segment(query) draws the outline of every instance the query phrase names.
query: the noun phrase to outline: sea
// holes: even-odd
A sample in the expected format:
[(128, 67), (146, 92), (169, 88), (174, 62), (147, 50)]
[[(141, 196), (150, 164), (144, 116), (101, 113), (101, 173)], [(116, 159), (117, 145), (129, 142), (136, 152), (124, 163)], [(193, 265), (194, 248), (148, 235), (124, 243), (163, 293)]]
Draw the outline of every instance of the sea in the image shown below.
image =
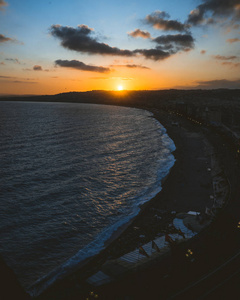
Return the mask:
[(176, 161), (172, 153), (175, 149), (174, 143), (167, 134), (165, 129), (153, 116), (151, 112), (140, 109), (115, 106), (73, 103), (12, 102), (0, 102), (0, 234), (0, 249), (2, 257), (14, 271), (23, 287), (32, 295), (37, 295), (59, 278), (76, 267), (81, 262), (97, 254), (104, 248), (104, 244), (120, 226), (128, 222), (139, 213), (141, 205), (155, 196), (161, 189), (162, 181)]

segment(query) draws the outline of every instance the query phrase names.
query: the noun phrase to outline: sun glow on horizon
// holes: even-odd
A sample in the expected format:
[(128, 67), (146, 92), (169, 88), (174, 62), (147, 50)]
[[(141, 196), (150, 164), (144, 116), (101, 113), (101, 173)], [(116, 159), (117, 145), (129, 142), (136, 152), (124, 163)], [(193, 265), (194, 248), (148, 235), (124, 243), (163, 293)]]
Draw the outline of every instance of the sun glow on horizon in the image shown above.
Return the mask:
[(117, 90), (120, 91), (122, 91), (123, 90), (123, 86), (122, 85), (118, 85), (118, 86)]

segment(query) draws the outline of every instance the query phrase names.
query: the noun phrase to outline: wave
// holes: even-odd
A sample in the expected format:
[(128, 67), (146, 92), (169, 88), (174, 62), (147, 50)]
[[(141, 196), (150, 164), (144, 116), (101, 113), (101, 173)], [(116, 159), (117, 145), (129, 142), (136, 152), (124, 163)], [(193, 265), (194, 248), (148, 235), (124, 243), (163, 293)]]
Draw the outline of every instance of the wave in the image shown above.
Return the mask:
[(126, 224), (136, 216), (137, 216), (140, 210), (140, 206), (151, 199), (162, 190), (162, 183), (163, 179), (167, 176), (175, 162), (175, 159), (172, 153), (176, 148), (174, 143), (167, 134), (165, 128), (155, 119), (157, 123), (159, 132), (160, 132), (163, 138), (162, 140), (163, 142), (164, 150), (161, 154), (161, 156), (158, 160), (159, 167), (156, 182), (151, 186), (147, 187), (141, 191), (141, 195), (137, 195), (132, 202), (132, 209), (130, 213), (126, 216), (122, 218), (101, 232), (93, 241), (83, 248), (77, 253), (60, 266), (54, 269), (53, 271), (37, 280), (28, 290), (28, 292), (30, 295), (35, 297), (39, 295), (46, 289), (51, 285), (58, 280), (63, 278), (66, 274), (70, 273), (75, 270), (78, 265), (88, 259), (96, 255), (105, 248), (105, 244), (120, 227)]

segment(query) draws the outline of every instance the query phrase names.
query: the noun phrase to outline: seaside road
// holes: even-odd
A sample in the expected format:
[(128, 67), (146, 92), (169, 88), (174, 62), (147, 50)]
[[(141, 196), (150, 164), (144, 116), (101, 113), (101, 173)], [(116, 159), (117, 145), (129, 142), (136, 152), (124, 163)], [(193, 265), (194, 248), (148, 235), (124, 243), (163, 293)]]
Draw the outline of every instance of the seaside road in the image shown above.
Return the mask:
[[(217, 299), (218, 295), (222, 299), (226, 299), (229, 295), (230, 290), (232, 296), (234, 295), (233, 290), (237, 291), (240, 291), (240, 284), (239, 286), (240, 278), (240, 252), (236, 254), (221, 265), (209, 273), (205, 276), (188, 286), (176, 294), (170, 297), (170, 299), (199, 299), (197, 300), (206, 299)], [(235, 285), (233, 281), (235, 281)], [(231, 292), (230, 286), (232, 290)]]

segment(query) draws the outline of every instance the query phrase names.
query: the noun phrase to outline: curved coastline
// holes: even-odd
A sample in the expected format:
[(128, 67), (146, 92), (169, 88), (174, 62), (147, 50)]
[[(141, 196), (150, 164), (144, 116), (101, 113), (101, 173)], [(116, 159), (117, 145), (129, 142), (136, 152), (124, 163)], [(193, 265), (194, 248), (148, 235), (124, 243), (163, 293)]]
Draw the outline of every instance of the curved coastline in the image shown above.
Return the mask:
[[(124, 232), (144, 210), (148, 203), (153, 198), (162, 191), (162, 184), (169, 173), (175, 162), (175, 159), (172, 153), (176, 150), (173, 140), (167, 135), (166, 130), (160, 122), (155, 118), (154, 118), (158, 124), (160, 133), (164, 138), (164, 143), (167, 143), (165, 163), (163, 169), (159, 169), (157, 181), (153, 187), (150, 194), (140, 196), (139, 200), (138, 209), (129, 216), (125, 216), (125, 218), (120, 220), (114, 225), (100, 233), (92, 242), (82, 249), (72, 257), (45, 276), (36, 281), (29, 289), (29, 293), (33, 296), (37, 296), (57, 281), (68, 276), (74, 272), (74, 270), (81, 268), (89, 264), (93, 260), (97, 259), (105, 252), (106, 248), (111, 247), (111, 244), (120, 236), (124, 233)], [(146, 117), (154, 117), (154, 114), (148, 110), (142, 109), (152, 114)], [(81, 259), (82, 256), (86, 258)]]
[[(163, 221), (163, 228), (166, 228), (175, 216), (170, 213), (174, 210), (178, 212), (192, 210), (204, 211), (206, 204), (209, 200), (202, 202), (203, 203), (192, 202), (190, 197), (182, 196), (180, 201), (176, 201), (176, 196), (180, 194), (178, 188), (182, 188), (182, 192), (187, 188), (179, 182), (179, 177), (183, 175), (185, 166), (193, 163), (188, 161), (190, 155), (188, 155), (187, 151), (193, 151), (186, 148), (192, 138), (192, 128), (189, 132), (188, 124), (181, 124), (181, 127), (172, 127), (172, 118), (168, 113), (152, 111), (154, 118), (166, 128), (168, 136), (174, 141), (176, 148), (174, 155), (176, 162), (169, 173), (162, 182), (162, 190), (150, 200), (142, 205), (138, 215), (127, 223), (121, 226), (111, 237), (105, 244), (106, 248), (102, 250), (99, 254), (84, 261), (77, 265), (75, 271), (64, 275), (63, 279), (56, 282), (40, 295), (40, 299), (44, 299), (47, 294), (53, 295), (58, 289), (62, 282), (66, 282), (78, 279), (80, 281), (84, 279), (98, 268), (108, 257), (116, 257), (130, 251), (137, 246), (131, 242), (131, 237), (134, 227), (147, 227), (149, 232), (149, 225), (146, 224), (151, 220), (153, 214), (150, 210), (154, 209), (167, 211), (166, 220)], [(125, 241), (125, 248), (121, 252), (115, 250), (119, 247), (119, 241)], [(202, 142), (202, 136), (195, 137), (197, 144)], [(146, 235), (146, 240), (150, 240), (153, 238)], [(179, 129), (183, 133), (179, 136)], [(196, 176), (196, 170), (188, 170), (193, 171)], [(189, 179), (185, 178), (184, 183)], [(185, 138), (185, 146), (183, 141)], [(124, 248), (122, 244), (120, 248)]]
[[(193, 153), (192, 148), (188, 149), (185, 146), (190, 144), (186, 139), (183, 144), (182, 137), (179, 133), (179, 128), (172, 124), (172, 120), (176, 120), (171, 114), (165, 112), (161, 112), (158, 106), (151, 105), (147, 106), (141, 105), (128, 105), (131, 107), (142, 108), (151, 111), (154, 115), (167, 130), (168, 135), (173, 139), (177, 147), (175, 152), (176, 162), (170, 173), (165, 179), (162, 191), (152, 199), (145, 205), (139, 214), (128, 228), (125, 228), (120, 236), (129, 241), (128, 232), (132, 228), (139, 222), (144, 225), (146, 220), (151, 220), (151, 218), (146, 218), (151, 208), (157, 205), (169, 210), (175, 205), (178, 211), (187, 210), (192, 204), (196, 209), (204, 209), (210, 197), (208, 197), (200, 203), (195, 199), (190, 197), (188, 193), (185, 194), (185, 201), (176, 201), (173, 196), (174, 192), (172, 187), (179, 187), (186, 191), (187, 186), (181, 186), (181, 181), (187, 183), (189, 176), (188, 172), (191, 171), (192, 166), (188, 159), (187, 155)], [(226, 158), (220, 157), (228, 176), (232, 189), (232, 194), (230, 199), (231, 209), (227, 206), (227, 213), (225, 207), (223, 213), (223, 221), (229, 222), (228, 232), (223, 228), (223, 225), (216, 222), (198, 235), (197, 241), (203, 236), (208, 238), (208, 243), (211, 243), (211, 248), (215, 249), (220, 253), (226, 247), (218, 248), (213, 245), (214, 241), (220, 241), (217, 237), (215, 238), (213, 234), (215, 226), (221, 226), (221, 230), (226, 233), (222, 238), (226, 245), (231, 242), (233, 247), (238, 245), (233, 243), (231, 239), (235, 233), (229, 230), (236, 226), (233, 224), (238, 218), (239, 207), (236, 196), (240, 197), (237, 179), (240, 179), (240, 173), (235, 162), (240, 161), (233, 156), (235, 150), (231, 149), (231, 144), (226, 135), (218, 136), (215, 140), (215, 130), (208, 131), (203, 128), (202, 133), (213, 141), (214, 147), (221, 156), (225, 154)], [(69, 274), (64, 279), (57, 282), (37, 299), (59, 299), (60, 294), (62, 299), (68, 299), (68, 296), (72, 295), (74, 300), (80, 297), (85, 297), (90, 287), (84, 287), (82, 273), (86, 272), (85, 278), (90, 274), (89, 269), (93, 272), (108, 258), (111, 251), (111, 247), (118, 246), (119, 239), (117, 238), (111, 244), (96, 257), (92, 260), (88, 261), (85, 266), (78, 266), (73, 274)], [(198, 131), (199, 126), (184, 118), (179, 118), (182, 123), (180, 129), (185, 136), (186, 130), (189, 139), (196, 139), (195, 131)], [(114, 290), (120, 289), (124, 291), (123, 284), (126, 292), (127, 283), (120, 280), (120, 286), (112, 284), (105, 289), (98, 289), (100, 293), (114, 294)], [(150, 274), (147, 270), (143, 278), (149, 277), (148, 282), (149, 286), (156, 287), (160, 282), (156, 282), (156, 273), (152, 267)], [(203, 264), (200, 269), (206, 267), (206, 271), (214, 265), (214, 257), (211, 253), (211, 262), (209, 257), (210, 253), (207, 252), (207, 265), (204, 264), (204, 260), (201, 260)], [(138, 280), (138, 285), (145, 284), (144, 279), (141, 280), (136, 274), (129, 278), (134, 282), (134, 278)], [(131, 288), (134, 289), (133, 295), (138, 295), (144, 290), (138, 289), (136, 285)], [(201, 179), (202, 170), (195, 170), (195, 175)], [(169, 269), (166, 265), (173, 259), (170, 255), (169, 259), (165, 259), (165, 268)], [(225, 142), (230, 147), (224, 147)], [(207, 187), (203, 185), (201, 189), (203, 190)], [(179, 191), (175, 194), (180, 195)], [(128, 275), (125, 281), (129, 279)], [(230, 216), (231, 222), (228, 221)], [(206, 164), (204, 168), (206, 172)], [(199, 246), (199, 242), (195, 241)], [(186, 248), (189, 243), (184, 246)], [(181, 252), (182, 256), (185, 253)], [(41, 101), (41, 99), (35, 101)]]

